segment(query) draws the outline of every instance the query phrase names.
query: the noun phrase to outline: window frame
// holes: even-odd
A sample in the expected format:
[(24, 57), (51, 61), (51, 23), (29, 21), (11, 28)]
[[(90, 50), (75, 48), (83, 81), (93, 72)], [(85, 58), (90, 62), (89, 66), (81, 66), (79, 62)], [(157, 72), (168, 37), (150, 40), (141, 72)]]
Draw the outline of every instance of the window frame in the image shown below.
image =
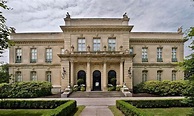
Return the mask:
[(162, 72), (163, 71), (159, 70), (157, 72), (157, 81), (162, 81)]
[(162, 47), (158, 47), (157, 50), (157, 62), (163, 62), (162, 54), (163, 48)]
[(86, 39), (84, 38), (78, 38), (77, 43), (77, 51), (81, 51), (79, 52), (83, 51), (86, 51)]
[(35, 71), (31, 71), (30, 74), (30, 80), (33, 81), (37, 81), (37, 72)]
[(174, 47), (172, 49), (172, 62), (178, 62), (177, 59), (177, 49), (178, 48)]
[[(93, 51), (100, 51), (101, 49), (101, 39), (99, 38), (93, 38)], [(95, 42), (95, 40), (96, 40), (96, 41)]]
[(116, 38), (108, 38), (108, 51), (116, 51)]
[[(37, 49), (35, 48), (31, 48), (30, 51), (30, 63), (36, 63), (37, 61)], [(34, 50), (34, 51), (33, 52), (33, 50)]]
[(172, 81), (176, 81), (177, 75), (177, 71), (173, 70), (172, 71)]
[[(45, 62), (47, 63), (51, 63), (53, 59), (53, 55), (52, 57), (53, 53), (53, 52), (52, 48), (46, 48), (45, 51)], [(47, 52), (47, 50), (48, 50), (48, 51)]]
[(147, 80), (148, 75), (148, 71), (147, 70), (143, 70), (142, 73), (142, 82), (146, 82)]
[(142, 62), (148, 62), (148, 48), (146, 47), (142, 47)]
[(20, 48), (16, 48), (15, 51), (16, 49), (15, 54), (15, 63), (21, 63), (22, 61), (22, 49)]
[[(50, 82), (51, 84), (52, 80), (52, 72), (50, 71), (46, 71), (46, 81)], [(49, 77), (48, 78), (48, 76), (49, 76)]]
[(15, 74), (15, 82), (22, 82), (22, 72), (20, 71), (16, 71)]

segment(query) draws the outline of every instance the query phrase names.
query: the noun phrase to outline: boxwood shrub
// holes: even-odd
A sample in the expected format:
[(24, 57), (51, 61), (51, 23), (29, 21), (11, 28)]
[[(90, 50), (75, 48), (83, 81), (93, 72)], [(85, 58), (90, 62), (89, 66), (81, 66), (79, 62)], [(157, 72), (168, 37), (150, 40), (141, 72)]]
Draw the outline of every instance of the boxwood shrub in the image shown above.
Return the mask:
[(191, 86), (190, 85), (188, 81), (184, 81), (182, 80), (180, 81), (147, 81), (139, 84), (134, 87), (134, 93), (147, 93), (163, 96), (178, 96), (187, 95), (189, 94), (188, 91)]
[(30, 98), (44, 96), (49, 95), (51, 94), (51, 90), (52, 86), (51, 83), (47, 82), (37, 82), (34, 81), (30, 82), (20, 82), (9, 84), (0, 84), (0, 98)]
[(16, 109), (14, 110), (19, 109), (37, 109), (35, 110), (42, 109), (51, 109), (41, 115), (44, 116), (68, 116), (76, 109), (77, 105), (76, 101), (74, 100), (1, 100), (0, 103), (0, 109)]
[(126, 116), (152, 116), (152, 115), (145, 112), (140, 109), (137, 108), (129, 103), (122, 100), (117, 100), (116, 103), (116, 107)]
[(183, 102), (184, 99), (162, 99), (158, 100), (117, 100), (116, 103), (116, 107), (120, 110), (127, 116), (152, 116), (152, 115), (147, 113), (140, 109), (141, 108), (161, 108), (178, 107), (194, 107), (190, 104), (186, 103)]

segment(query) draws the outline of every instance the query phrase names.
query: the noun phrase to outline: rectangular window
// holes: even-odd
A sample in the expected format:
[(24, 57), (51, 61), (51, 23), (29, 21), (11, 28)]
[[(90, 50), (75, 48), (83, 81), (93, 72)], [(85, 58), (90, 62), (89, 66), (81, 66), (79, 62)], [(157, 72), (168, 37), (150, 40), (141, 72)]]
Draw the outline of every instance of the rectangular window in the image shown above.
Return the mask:
[(22, 80), (22, 78), (21, 71), (17, 71), (15, 74), (15, 82), (21, 82)]
[(51, 71), (46, 71), (46, 81), (51, 82)]
[(22, 57), (22, 49), (21, 48), (17, 48), (16, 51), (16, 59), (15, 63), (21, 63)]
[(100, 39), (93, 39), (93, 51), (100, 51)]
[(133, 54), (133, 47), (130, 47), (129, 49), (129, 53), (132, 54)]
[(157, 62), (163, 62), (162, 55), (162, 48), (157, 48)]
[(172, 81), (176, 81), (176, 71), (172, 71)]
[(145, 48), (142, 48), (142, 62), (148, 62), (148, 61), (147, 48), (143, 47)]
[(85, 38), (82, 38), (78, 39), (78, 51), (86, 51), (86, 47)]
[(52, 61), (52, 49), (51, 48), (47, 48), (46, 51), (46, 61), (47, 63), (51, 63)]
[(157, 71), (157, 80), (160, 81), (161, 81), (162, 71)]
[(36, 48), (32, 48), (31, 51), (31, 57), (30, 62), (32, 63), (36, 63), (37, 61), (37, 49)]
[(144, 70), (143, 72), (142, 70), (142, 82), (148, 81), (147, 80), (147, 75), (148, 71)]
[(176, 51), (177, 53), (177, 48), (172, 48), (172, 62), (177, 62)]
[(31, 71), (30, 75), (31, 74), (30, 78), (31, 76), (30, 80), (33, 81), (37, 81), (37, 75), (36, 71)]
[(116, 39), (112, 38), (108, 39), (108, 50), (111, 51), (115, 51), (116, 45)]
[(65, 49), (63, 48), (61, 48), (61, 54), (64, 54), (65, 53)]

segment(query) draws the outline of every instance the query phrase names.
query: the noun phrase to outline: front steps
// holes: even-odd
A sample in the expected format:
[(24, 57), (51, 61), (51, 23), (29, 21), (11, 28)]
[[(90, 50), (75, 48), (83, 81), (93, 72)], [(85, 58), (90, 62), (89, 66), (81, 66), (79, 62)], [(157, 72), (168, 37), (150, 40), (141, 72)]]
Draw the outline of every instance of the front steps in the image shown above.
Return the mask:
[(120, 91), (110, 91), (106, 92), (100, 91), (94, 91), (88, 92), (76, 91), (78, 92), (74, 92), (68, 97), (71, 98), (99, 98), (114, 97), (125, 97), (123, 93)]

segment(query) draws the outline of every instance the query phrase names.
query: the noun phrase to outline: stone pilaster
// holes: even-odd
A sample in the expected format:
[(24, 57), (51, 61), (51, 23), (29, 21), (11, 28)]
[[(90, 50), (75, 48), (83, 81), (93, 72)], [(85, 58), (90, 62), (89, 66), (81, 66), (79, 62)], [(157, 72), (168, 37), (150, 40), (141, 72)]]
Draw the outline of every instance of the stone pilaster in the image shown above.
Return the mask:
[(108, 85), (107, 80), (107, 64), (108, 63), (104, 62), (103, 67), (103, 79), (102, 77), (103, 81), (103, 91), (107, 91), (107, 83)]
[(69, 84), (70, 77), (69, 74), (69, 67), (70, 69), (69, 65), (69, 61), (67, 59), (66, 61), (62, 61), (61, 64), (61, 90), (63, 91)]
[(75, 62), (71, 61), (71, 84), (72, 88), (74, 84), (74, 63)]
[(90, 78), (91, 74), (91, 71), (90, 62), (87, 62), (87, 67), (86, 80), (86, 85), (87, 83), (86, 87), (87, 85), (86, 91), (91, 91), (91, 76)]
[(123, 85), (123, 80), (124, 82), (123, 77), (123, 61), (121, 61), (120, 64), (120, 85)]

